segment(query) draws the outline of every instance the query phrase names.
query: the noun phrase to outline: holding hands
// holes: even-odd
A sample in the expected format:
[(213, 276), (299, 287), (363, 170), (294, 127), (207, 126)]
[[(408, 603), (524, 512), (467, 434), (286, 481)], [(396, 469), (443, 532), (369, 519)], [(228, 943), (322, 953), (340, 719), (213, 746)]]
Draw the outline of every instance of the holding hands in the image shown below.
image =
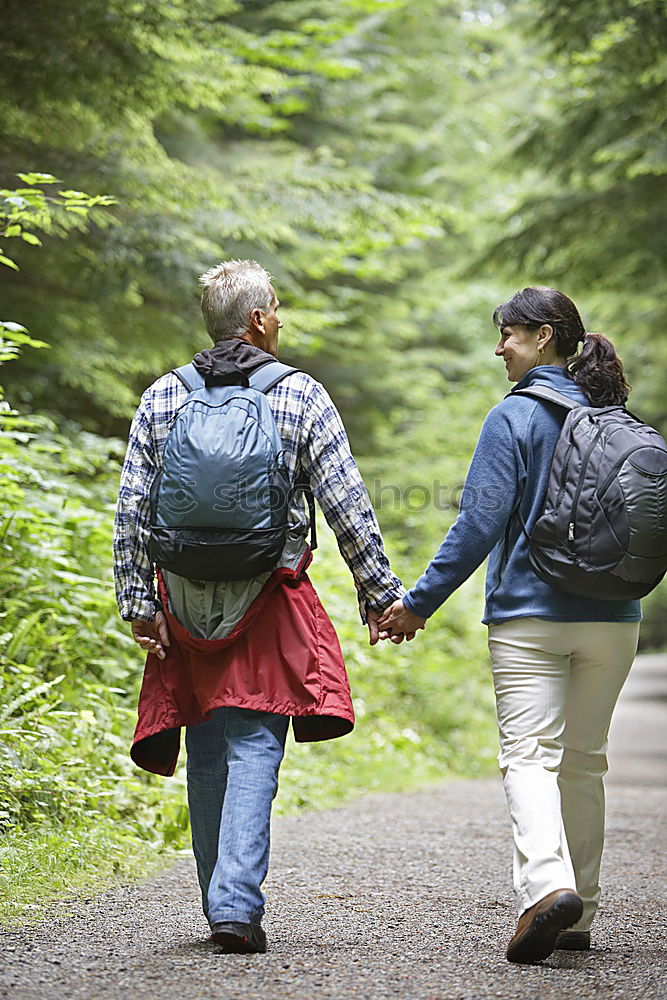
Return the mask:
[[(400, 644), (404, 638), (408, 641), (414, 638), (417, 630), (424, 629), (426, 620), (416, 615), (407, 609), (401, 600), (397, 600), (378, 616), (373, 614), (373, 621), (374, 630), (371, 626), (371, 614), (368, 618), (370, 636), (370, 644), (374, 645), (378, 638), (382, 640), (389, 639), (396, 644)], [(375, 638), (372, 636), (375, 630)]]

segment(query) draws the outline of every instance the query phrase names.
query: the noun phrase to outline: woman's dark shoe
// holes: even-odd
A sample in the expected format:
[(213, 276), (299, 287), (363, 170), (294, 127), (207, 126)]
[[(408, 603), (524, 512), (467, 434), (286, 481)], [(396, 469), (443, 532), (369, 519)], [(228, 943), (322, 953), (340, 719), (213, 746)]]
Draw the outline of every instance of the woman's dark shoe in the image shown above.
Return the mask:
[(255, 953), (265, 953), (267, 949), (266, 934), (260, 924), (252, 923), (222, 922), (214, 924), (212, 929), (211, 940), (220, 945), (223, 953), (236, 953), (240, 954)]
[(583, 904), (580, 896), (573, 889), (559, 889), (549, 894), (528, 909), (520, 916), (515, 934), (510, 941), (507, 950), (507, 958), (510, 962), (530, 964), (541, 961), (551, 955), (555, 948), (559, 932), (573, 925), (581, 918), (583, 911)]
[(568, 950), (579, 951), (590, 950), (591, 944), (590, 931), (566, 931), (559, 932), (555, 945), (555, 950)]

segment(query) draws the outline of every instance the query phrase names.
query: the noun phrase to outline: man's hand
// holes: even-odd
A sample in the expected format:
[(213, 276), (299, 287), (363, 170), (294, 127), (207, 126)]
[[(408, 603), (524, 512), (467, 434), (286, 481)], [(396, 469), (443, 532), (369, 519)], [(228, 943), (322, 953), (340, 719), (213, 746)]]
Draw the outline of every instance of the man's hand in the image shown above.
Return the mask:
[(390, 638), (392, 642), (399, 644), (404, 637), (409, 641), (413, 638), (417, 631), (425, 628), (426, 620), (412, 613), (406, 608), (401, 600), (397, 600), (389, 607), (384, 610), (377, 622), (377, 627), (379, 631), (379, 639), (385, 639)]
[[(402, 607), (401, 601), (399, 601), (383, 610), (382, 615), (379, 615), (367, 607), (366, 612), (366, 617), (369, 630), (369, 641), (370, 645), (375, 645), (379, 639), (391, 638), (392, 643), (399, 644), (405, 639), (409, 641), (415, 637), (415, 630), (411, 629), (407, 630), (395, 629), (390, 626), (383, 628), (382, 622), (384, 618), (394, 607), (398, 606)], [(423, 620), (419, 619), (421, 623), (418, 627), (424, 628)]]
[[(377, 613), (373, 611), (367, 605), (366, 612), (366, 618), (369, 631), (369, 644), (372, 646), (376, 644), (380, 638), (387, 638), (390, 633), (381, 634), (378, 623), (380, 618)], [(391, 635), (392, 641), (398, 644), (405, 638), (409, 640), (414, 637), (414, 632), (405, 636), (401, 635)]]
[(157, 655), (159, 659), (166, 659), (165, 647), (170, 647), (170, 641), (166, 618), (163, 611), (157, 609), (153, 621), (135, 620), (131, 622), (131, 629), (133, 638), (142, 649), (149, 653)]
[(379, 636), (379, 631), (378, 622), (379, 616), (367, 606), (366, 609), (366, 619), (369, 632), (369, 644), (372, 646), (378, 642)]

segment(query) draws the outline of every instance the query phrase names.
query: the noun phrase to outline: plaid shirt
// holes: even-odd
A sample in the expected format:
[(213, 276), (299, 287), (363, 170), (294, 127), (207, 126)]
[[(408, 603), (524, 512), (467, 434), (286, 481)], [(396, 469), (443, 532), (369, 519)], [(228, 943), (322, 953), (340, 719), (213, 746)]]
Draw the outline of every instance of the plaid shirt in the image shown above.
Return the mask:
[[(272, 388), (267, 395), (285, 450), (286, 463), (293, 483), (301, 472), (305, 474), (329, 525), (335, 534), (341, 553), (352, 573), (358, 593), (363, 621), (365, 605), (378, 612), (405, 593), (401, 582), (392, 572), (383, 548), (381, 533), (365, 486), (351, 453), (346, 433), (336, 408), (322, 385), (305, 373), (294, 372)], [(187, 390), (173, 373), (167, 373), (150, 386), (143, 394), (131, 426), (127, 451), (122, 471), (114, 527), (114, 572), (118, 607), (122, 618), (152, 620), (155, 606), (154, 569), (149, 557), (150, 513), (150, 489), (156, 475), (161, 470), (165, 442), (174, 416), (187, 397)]]

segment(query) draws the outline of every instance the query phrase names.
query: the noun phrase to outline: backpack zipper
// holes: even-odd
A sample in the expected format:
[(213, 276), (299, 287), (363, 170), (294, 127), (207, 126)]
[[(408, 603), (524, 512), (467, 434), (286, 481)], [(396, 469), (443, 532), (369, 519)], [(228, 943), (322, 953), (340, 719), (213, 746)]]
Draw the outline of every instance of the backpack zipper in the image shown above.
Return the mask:
[(599, 428), (584, 457), (579, 475), (579, 481), (573, 501), (571, 519), (568, 528), (568, 541), (572, 544), (575, 539), (575, 529), (577, 508), (581, 493), (584, 485), (587, 468), (591, 455), (603, 433), (603, 428)]
[[(561, 475), (561, 485), (557, 497), (555, 507), (559, 506), (565, 494), (567, 486), (567, 480), (572, 452), (574, 447), (574, 442), (571, 442), (565, 456), (563, 471)], [(578, 423), (588, 415), (586, 411), (573, 420), (570, 430), (570, 433)]]
[(555, 506), (558, 507), (562, 501), (566, 491), (567, 485), (567, 480), (569, 469), (569, 465), (574, 445), (572, 442), (567, 451), (563, 467), (563, 471), (561, 475), (561, 486), (558, 493)]

